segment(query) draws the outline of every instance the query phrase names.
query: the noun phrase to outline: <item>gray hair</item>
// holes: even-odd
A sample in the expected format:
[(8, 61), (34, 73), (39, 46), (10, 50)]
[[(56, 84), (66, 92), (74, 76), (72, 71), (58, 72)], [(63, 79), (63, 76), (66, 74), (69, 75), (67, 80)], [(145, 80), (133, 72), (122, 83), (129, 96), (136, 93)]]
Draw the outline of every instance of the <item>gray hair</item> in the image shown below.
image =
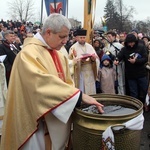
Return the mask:
[(8, 34), (14, 34), (14, 32), (10, 30), (6, 30), (3, 34), (4, 39)]
[(62, 15), (57, 13), (52, 13), (54, 14), (49, 15), (47, 19), (45, 21), (42, 28), (42, 32), (40, 33), (44, 34), (48, 28), (52, 30), (53, 33), (57, 33), (61, 31), (62, 27), (65, 27), (69, 29), (69, 30), (71, 29), (71, 25), (69, 21), (66, 17)]

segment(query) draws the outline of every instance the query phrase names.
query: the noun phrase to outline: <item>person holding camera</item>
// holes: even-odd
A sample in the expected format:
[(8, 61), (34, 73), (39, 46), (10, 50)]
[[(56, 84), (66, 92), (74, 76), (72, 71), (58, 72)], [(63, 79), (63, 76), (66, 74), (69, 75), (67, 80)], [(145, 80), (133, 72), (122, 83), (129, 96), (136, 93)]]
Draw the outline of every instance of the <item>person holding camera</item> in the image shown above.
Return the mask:
[[(128, 34), (125, 40), (125, 45), (118, 54), (117, 56), (117, 60), (115, 60), (113, 64), (118, 65), (121, 60), (124, 60), (125, 64), (125, 74), (127, 81), (128, 86), (129, 88), (130, 96), (134, 97), (138, 99), (139, 99), (144, 105), (147, 92), (148, 86), (147, 70), (146, 69), (145, 64), (148, 60), (147, 50), (146, 49), (144, 45), (140, 44), (138, 44), (138, 42), (134, 34)], [(141, 95), (142, 92), (142, 97)]]
[[(118, 53), (119, 53), (123, 46), (124, 45), (120, 44), (117, 38), (117, 33), (115, 31), (111, 30), (107, 32), (107, 39), (106, 39), (108, 43), (109, 44), (105, 47), (106, 49), (106, 53), (109, 53), (109, 57), (110, 56), (112, 60), (114, 60)], [(126, 91), (125, 90), (125, 85), (124, 70), (124, 62), (122, 62), (124, 61), (120, 62), (118, 66), (112, 66), (115, 68), (116, 74), (116, 79), (115, 88), (116, 94), (125, 95)]]

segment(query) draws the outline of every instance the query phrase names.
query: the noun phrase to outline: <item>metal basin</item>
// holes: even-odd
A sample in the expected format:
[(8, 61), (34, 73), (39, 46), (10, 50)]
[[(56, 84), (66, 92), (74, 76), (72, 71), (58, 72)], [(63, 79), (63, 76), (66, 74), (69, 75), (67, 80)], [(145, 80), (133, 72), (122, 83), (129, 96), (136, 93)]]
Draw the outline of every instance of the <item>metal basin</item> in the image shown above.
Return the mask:
[[(108, 127), (113, 125), (114, 126), (124, 123), (136, 117), (142, 113), (143, 109), (143, 104), (138, 100), (132, 97), (120, 95), (104, 94), (98, 94), (96, 95), (91, 95), (95, 98), (100, 102), (106, 106), (109, 105), (118, 105), (118, 104), (125, 107), (134, 109), (135, 111), (134, 113), (121, 115), (111, 115), (93, 114), (85, 112), (81, 110), (81, 108), (86, 106), (82, 104), (80, 108), (76, 108), (73, 115), (73, 150), (102, 150), (102, 134), (106, 129)], [(117, 131), (113, 131), (115, 139), (115, 150), (139, 150), (140, 148), (141, 130), (134, 130), (122, 129), (124, 130)]]

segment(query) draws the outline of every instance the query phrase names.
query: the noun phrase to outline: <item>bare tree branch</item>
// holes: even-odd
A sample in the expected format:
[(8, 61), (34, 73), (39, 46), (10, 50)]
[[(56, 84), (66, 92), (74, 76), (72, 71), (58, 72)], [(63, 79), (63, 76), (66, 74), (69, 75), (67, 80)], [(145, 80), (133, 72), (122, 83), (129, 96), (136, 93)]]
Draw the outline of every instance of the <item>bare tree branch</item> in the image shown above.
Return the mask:
[(14, 0), (10, 2), (8, 2), (9, 11), (8, 15), (9, 13), (13, 19), (23, 21), (23, 20), (26, 21), (30, 21), (28, 20), (34, 16), (34, 9), (35, 11), (34, 6), (34, 2), (36, 1), (32, 0)]

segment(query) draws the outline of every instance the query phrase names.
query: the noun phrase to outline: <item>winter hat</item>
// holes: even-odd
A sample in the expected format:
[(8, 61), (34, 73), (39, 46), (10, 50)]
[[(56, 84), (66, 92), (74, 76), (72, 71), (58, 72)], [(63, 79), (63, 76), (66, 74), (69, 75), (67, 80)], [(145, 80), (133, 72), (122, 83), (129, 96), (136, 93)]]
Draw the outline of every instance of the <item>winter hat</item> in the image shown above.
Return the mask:
[(102, 57), (101, 62), (103, 62), (105, 60), (110, 60), (111, 62), (111, 58), (106, 54), (105, 53)]
[(108, 56), (110, 55), (104, 54), (101, 59), (100, 69), (101, 68), (103, 67), (103, 61), (105, 60), (109, 60), (110, 62), (111, 67), (113, 63), (111, 58)]
[(136, 29), (132, 29), (131, 32), (132, 34), (134, 32), (138, 34), (138, 30)]
[(126, 37), (125, 42), (126, 43), (136, 42), (137, 40), (135, 36), (136, 35), (130, 34), (129, 33)]
[(142, 41), (145, 37), (149, 42), (150, 40), (149, 36), (144, 36), (143, 35), (142, 39)]

